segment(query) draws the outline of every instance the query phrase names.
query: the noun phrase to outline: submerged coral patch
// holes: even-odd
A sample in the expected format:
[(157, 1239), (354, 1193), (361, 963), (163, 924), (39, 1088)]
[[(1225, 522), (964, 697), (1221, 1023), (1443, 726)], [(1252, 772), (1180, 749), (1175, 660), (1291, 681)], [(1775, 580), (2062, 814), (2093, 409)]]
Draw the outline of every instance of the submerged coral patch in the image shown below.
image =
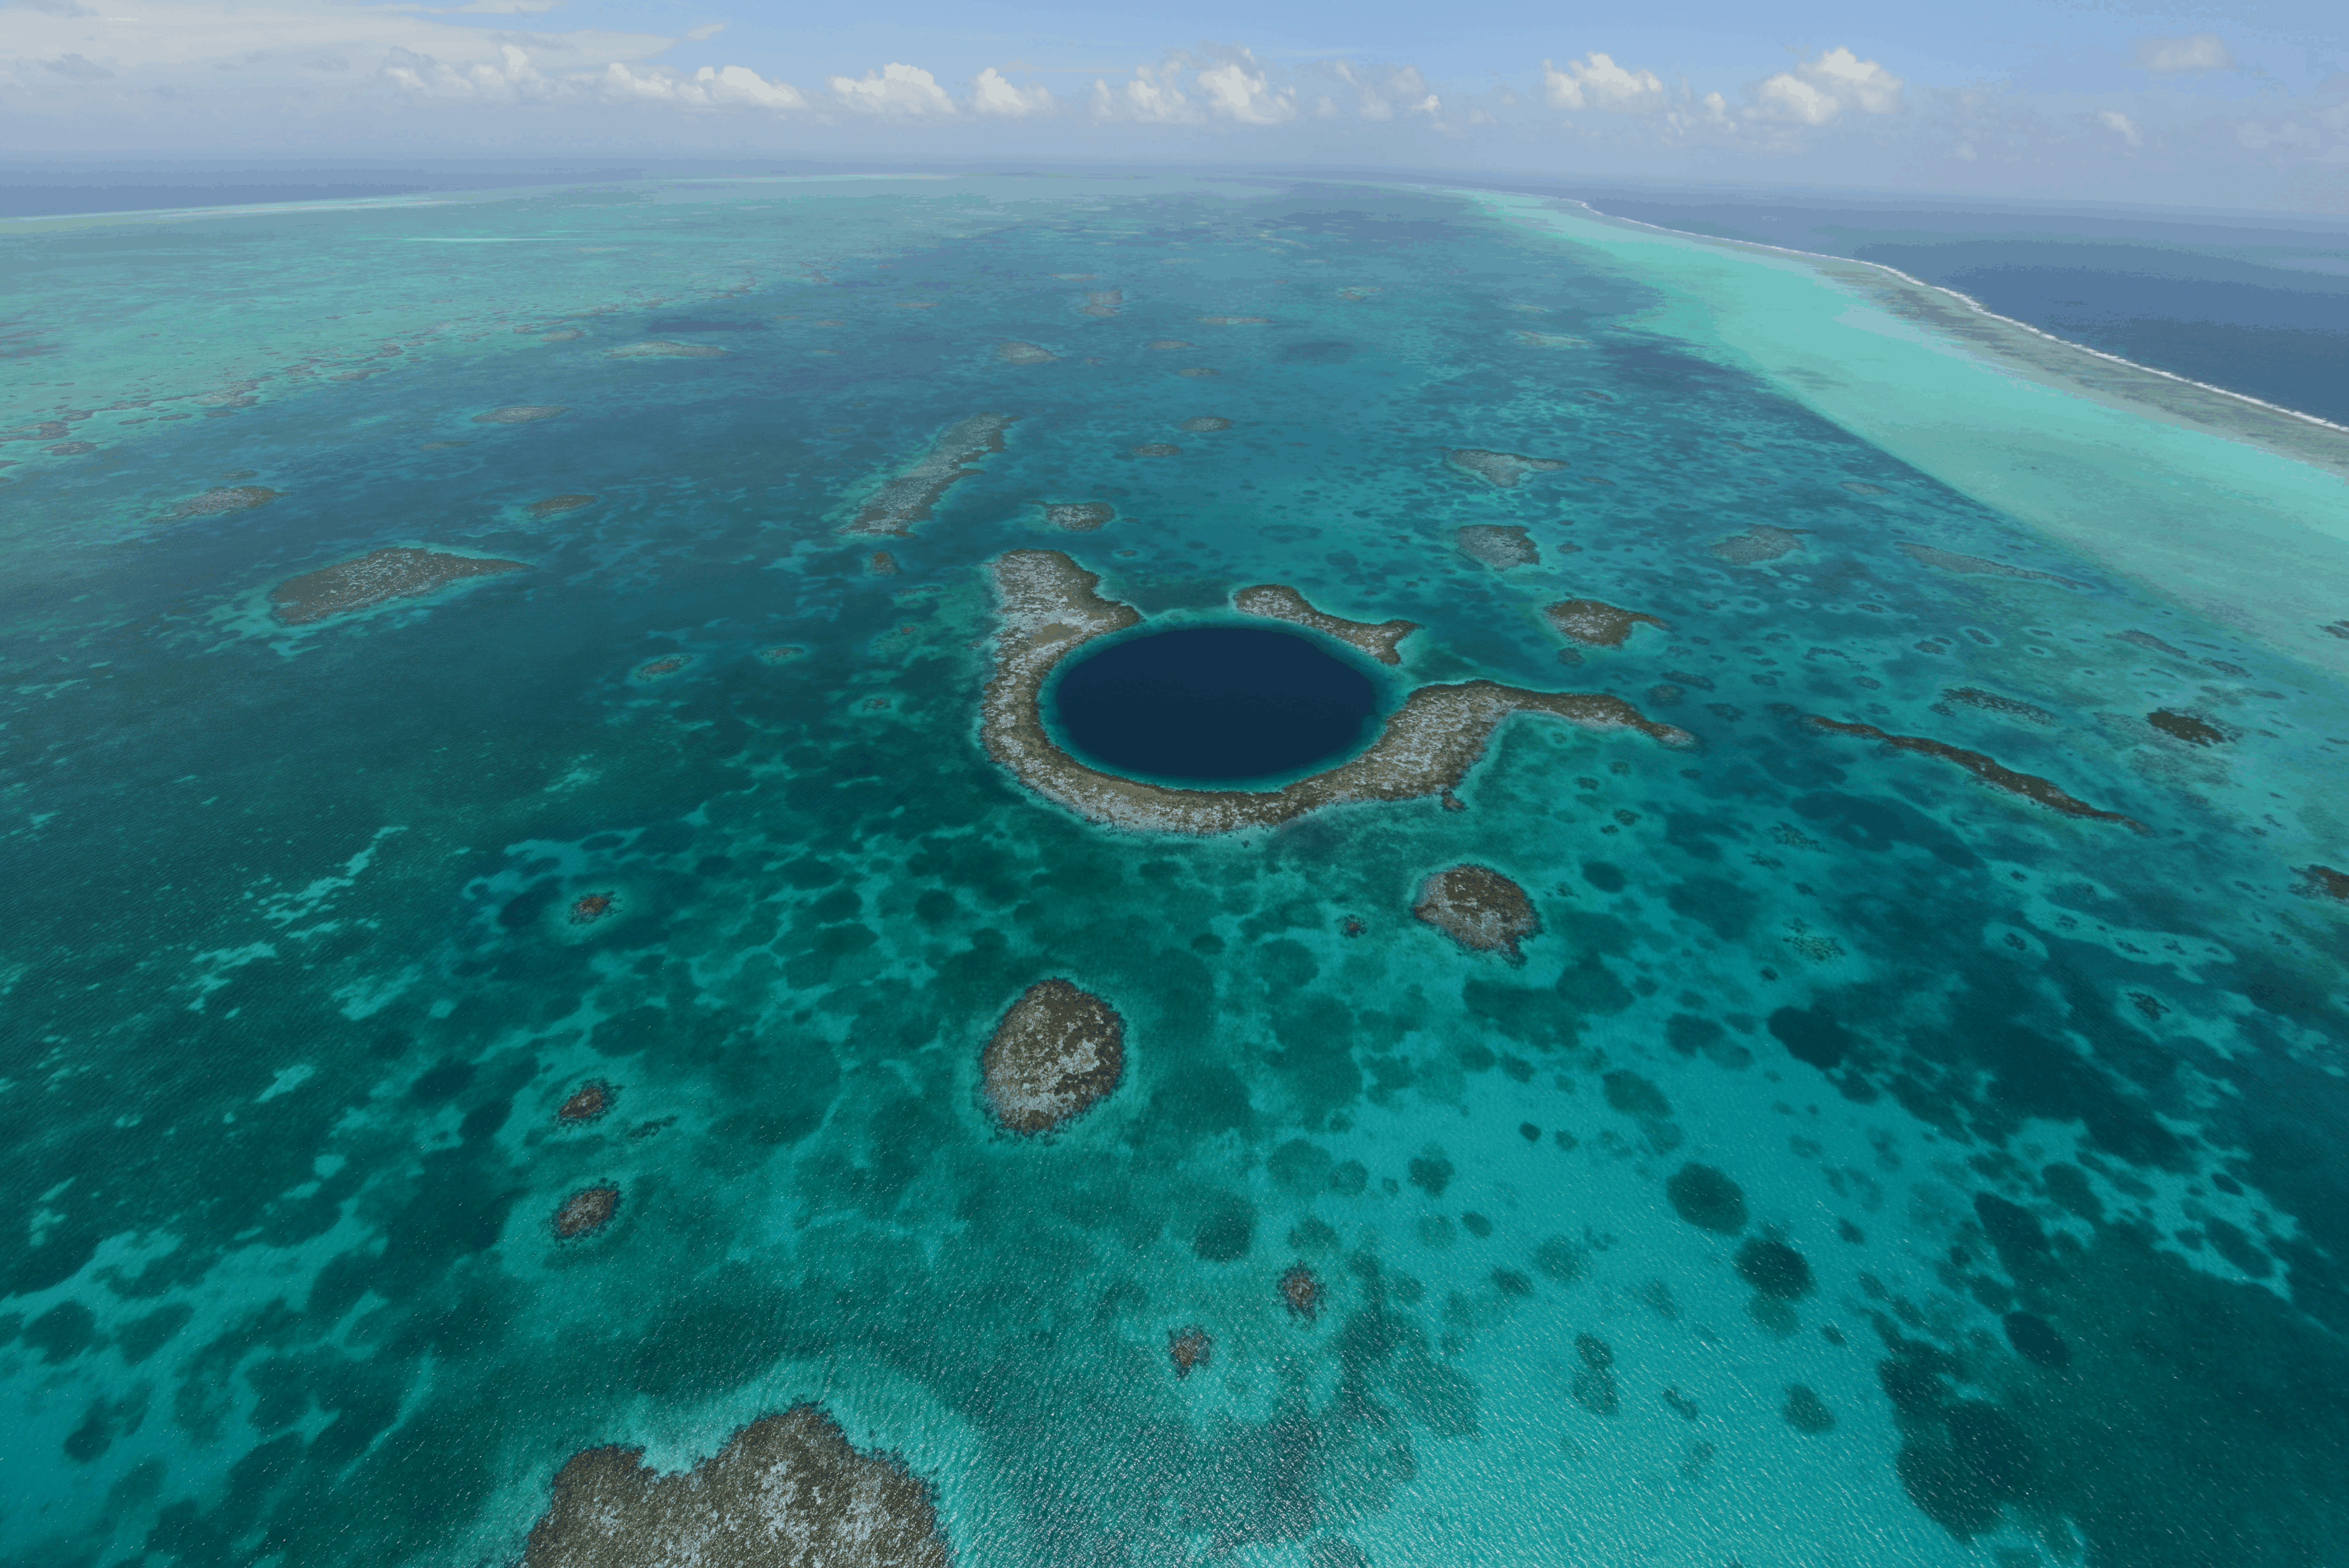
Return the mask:
[(1470, 524), (1454, 531), (1455, 544), (1464, 555), (1497, 570), (1539, 565), (1539, 548), (1524, 526), (1507, 524)]
[(1051, 526), (1069, 532), (1092, 532), (1115, 518), (1115, 507), (1109, 503), (1087, 502), (1083, 503), (1041, 503), (1046, 522)]
[(1768, 524), (1756, 524), (1708, 547), (1709, 553), (1716, 558), (1733, 565), (1754, 565), (1780, 558), (1801, 548), (1807, 531), (1785, 529)]
[(926, 520), (949, 487), (978, 471), (976, 466), (985, 456), (1003, 450), (1005, 433), (1016, 416), (993, 413), (970, 415), (945, 428), (918, 460), (880, 481), (842, 532), (852, 535), (900, 536), (910, 535), (915, 524)]
[(1993, 576), (2021, 580), (2042, 581), (2075, 588), (2084, 586), (2055, 575), (2015, 566), (1991, 559), (1955, 553), (1913, 542), (1900, 542), (1899, 548), (1919, 563), (1947, 572), (1961, 575)]
[(1463, 448), (1446, 450), (1444, 454), (1448, 463), (1500, 489), (1515, 488), (1526, 474), (1560, 471), (1569, 466), (1562, 460), (1517, 454), (1485, 449)]
[(473, 422), (490, 424), (516, 424), (542, 421), (558, 417), (569, 411), (565, 405), (514, 405), (498, 408), (473, 417)]
[(604, 1229), (615, 1217), (620, 1205), (621, 1194), (617, 1187), (605, 1182), (570, 1194), (558, 1207), (552, 1222), (555, 1235), (560, 1239), (568, 1240), (592, 1234)]

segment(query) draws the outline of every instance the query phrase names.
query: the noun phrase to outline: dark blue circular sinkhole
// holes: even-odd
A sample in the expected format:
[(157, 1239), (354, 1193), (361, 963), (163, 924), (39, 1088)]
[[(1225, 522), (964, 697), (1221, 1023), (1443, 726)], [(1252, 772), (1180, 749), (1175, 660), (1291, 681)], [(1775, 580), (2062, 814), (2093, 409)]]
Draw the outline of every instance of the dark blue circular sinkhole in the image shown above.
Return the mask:
[(1214, 626), (1167, 630), (1117, 641), (1066, 664), (1050, 691), (1051, 713), (1063, 737), (1088, 759), (1121, 772), (1183, 781), (1226, 783), (1275, 777), (1349, 753), (1362, 744), (1380, 709), (1380, 687), (1366, 672), (1307, 637), (1261, 628)]

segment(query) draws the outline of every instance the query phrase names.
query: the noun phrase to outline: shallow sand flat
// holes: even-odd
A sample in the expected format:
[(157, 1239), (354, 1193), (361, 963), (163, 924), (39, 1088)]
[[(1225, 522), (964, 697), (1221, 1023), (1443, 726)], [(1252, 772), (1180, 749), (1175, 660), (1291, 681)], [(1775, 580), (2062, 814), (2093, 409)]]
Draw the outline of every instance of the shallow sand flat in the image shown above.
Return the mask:
[(1694, 745), (1687, 732), (1650, 721), (1620, 698), (1602, 694), (1535, 691), (1485, 680), (1421, 687), (1390, 717), (1380, 737), (1365, 752), (1333, 768), (1270, 792), (1172, 789), (1090, 769), (1061, 750), (1044, 729), (1039, 704), (1044, 681), (1060, 660), (1088, 640), (1140, 623), (1138, 611), (1097, 594), (1099, 577), (1058, 551), (1019, 550), (998, 558), (993, 567), (1001, 622), (993, 674), (981, 702), (982, 738), (989, 754), (1029, 789), (1095, 822), (1134, 830), (1208, 836), (1278, 825), (1329, 805), (1439, 795), (1455, 786), (1481, 757), (1490, 733), (1513, 712), (1546, 712), (1598, 733), (1635, 730), (1667, 746)]
[(2349, 471), (2349, 431), (2106, 357), (1996, 317), (1950, 293), (1869, 265), (1665, 231), (1542, 198), (1462, 192), (1485, 209), (1570, 244), (1577, 260), (1636, 278), (1662, 300), (1649, 324), (1664, 334), (1720, 348), (1769, 378), (1786, 396), (1945, 484), (2288, 654), (2337, 674), (2349, 674), (2349, 640), (2321, 634), (2349, 600), (2349, 509), (2341, 499)]
[(948, 487), (973, 472), (979, 459), (1003, 449), (1003, 436), (1016, 416), (982, 412), (957, 421), (940, 433), (922, 458), (882, 482), (842, 532), (854, 535), (902, 536), (910, 534), (915, 524), (924, 521)]
[(301, 625), (403, 597), (427, 595), (450, 583), (527, 569), (523, 562), (448, 554), (413, 546), (378, 548), (368, 555), (286, 579), (272, 591), (273, 614), (282, 625)]

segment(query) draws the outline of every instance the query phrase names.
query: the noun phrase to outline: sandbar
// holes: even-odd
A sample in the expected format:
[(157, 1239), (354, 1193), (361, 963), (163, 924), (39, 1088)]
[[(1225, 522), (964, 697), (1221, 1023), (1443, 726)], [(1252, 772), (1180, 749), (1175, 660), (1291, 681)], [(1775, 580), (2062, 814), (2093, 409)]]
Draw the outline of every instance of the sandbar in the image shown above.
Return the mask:
[(983, 1092), (999, 1122), (1009, 1130), (1029, 1135), (1054, 1130), (1083, 1113), (1118, 1086), (1124, 1063), (1123, 1018), (1101, 998), (1061, 979), (1047, 979), (1030, 987), (1008, 1011), (982, 1052)]
[(1668, 623), (1656, 617), (1615, 607), (1596, 599), (1578, 598), (1544, 607), (1543, 615), (1559, 633), (1585, 644), (1611, 648), (1621, 647), (1636, 625), (1643, 624), (1668, 629)]
[(1004, 433), (1016, 416), (982, 412), (957, 421), (939, 434), (923, 457), (880, 483), (842, 533), (870, 536), (905, 536), (916, 524), (925, 520), (949, 485), (977, 471), (975, 465), (987, 455), (1003, 450)]
[(2140, 833), (2151, 831), (2125, 815), (2095, 808), (2067, 794), (2046, 779), (2013, 771), (1984, 753), (1961, 749), (1930, 738), (1892, 734), (1870, 724), (1839, 722), (1811, 714), (1805, 722), (1823, 730), (1878, 740), (1894, 747), (1951, 761), (1994, 788), (2023, 797), (2067, 815), (2123, 824)]
[(401, 597), (429, 594), (450, 583), (526, 569), (524, 563), (492, 558), (466, 556), (413, 547), (386, 547), (360, 557), (285, 579), (271, 594), (274, 618), (284, 625), (301, 625)]
[(1551, 472), (1567, 469), (1568, 464), (1562, 460), (1529, 456), (1483, 449), (1446, 449), (1444, 455), (1451, 464), (1499, 488), (1515, 488), (1526, 473)]
[(1232, 597), (1233, 606), (1242, 613), (1283, 620), (1310, 628), (1346, 642), (1381, 663), (1394, 667), (1402, 662), (1397, 648), (1402, 639), (1418, 628), (1418, 623), (1400, 618), (1374, 624), (1331, 616), (1316, 608), (1293, 588), (1283, 585), (1257, 585), (1237, 590)]
[(1547, 713), (1599, 734), (1636, 731), (1666, 746), (1694, 745), (1688, 732), (1650, 721), (1628, 701), (1608, 694), (1535, 691), (1485, 680), (1421, 687), (1388, 719), (1379, 738), (1366, 751), (1335, 767), (1270, 792), (1176, 789), (1100, 772), (1072, 758), (1051, 741), (1039, 707), (1043, 685), (1059, 662), (1085, 642), (1141, 622), (1133, 607), (1099, 596), (1099, 577), (1059, 551), (1016, 550), (999, 557), (992, 567), (1002, 628), (981, 710), (982, 740), (990, 756), (1030, 790), (1096, 823), (1130, 830), (1207, 835), (1276, 826), (1326, 805), (1440, 795), (1456, 785), (1483, 756), (1487, 740), (1504, 720), (1521, 710)]
[(691, 1563), (734, 1568), (948, 1568), (950, 1558), (929, 1487), (893, 1457), (858, 1453), (823, 1407), (804, 1403), (738, 1429), (718, 1453), (686, 1470), (662, 1475), (643, 1463), (643, 1449), (612, 1445), (575, 1454), (554, 1476), (551, 1505), (529, 1532), (523, 1568), (683, 1568)]

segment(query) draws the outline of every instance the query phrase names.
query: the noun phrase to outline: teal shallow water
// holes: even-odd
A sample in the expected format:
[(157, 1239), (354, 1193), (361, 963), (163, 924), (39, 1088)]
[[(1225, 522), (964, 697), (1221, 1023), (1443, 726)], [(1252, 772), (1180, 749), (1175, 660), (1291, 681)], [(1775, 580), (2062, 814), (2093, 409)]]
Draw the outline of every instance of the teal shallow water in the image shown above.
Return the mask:
[[(746, 1420), (810, 1397), (934, 1483), (960, 1563), (2305, 1563), (2337, 1561), (2349, 1441), (2340, 906), (2305, 871), (2349, 855), (2327, 787), (2349, 742), (2323, 543), (2333, 473), (1990, 358), (1801, 265), (1486, 196), (1177, 180), (688, 182), (251, 216), (22, 225), (5, 265), (41, 306), (10, 365), (7, 446), (5, 623), (5, 1199), (24, 1240), (0, 1257), (7, 1560), (36, 1563), (510, 1562), (572, 1452), (619, 1440), (687, 1465)], [(1397, 678), (1614, 692), (1696, 733), (1692, 753), (1513, 718), (1458, 797), (1329, 809), (1274, 832), (1197, 841), (1100, 830), (1025, 793), (979, 747), (995, 556), (1063, 548), (1159, 626), (1226, 621), (1233, 587), (1285, 582), (1337, 616), (1417, 620)], [(1011, 998), (1055, 974), (1106, 996), (1127, 1020), (1128, 1071), (1113, 1096), (1049, 1141), (993, 1132), (978, 1096), (978, 1048)], [(528, 569), (293, 629), (267, 614), (284, 578), (401, 544), (504, 557)], [(903, 540), (838, 535), (871, 487), (978, 412), (1018, 416), (997, 452)], [(1516, 966), (1412, 919), (1421, 879), (1471, 861), (1526, 888), (1543, 922)], [(1981, 753), (2143, 826), (2074, 818), (1975, 784), (1953, 763), (1818, 730), (1810, 713)], [(1578, 597), (1663, 619), (1568, 661), (1539, 607)], [(2201, 569), (2248, 535), (2301, 569), (2275, 594)], [(1501, 574), (1454, 547), (1469, 524), (1526, 527), (1543, 561)], [(1567, 460), (1499, 490), (1444, 462), (1463, 446)], [(558, 1243), (556, 1205), (598, 1180), (624, 1193), (607, 1231)], [(1795, 553), (1738, 566), (1709, 546), (1755, 524), (1802, 532)], [(1317, 1321), (1292, 1316), (1275, 1282), (1301, 1261), (1326, 1288)], [(236, 514), (171, 515), (222, 483), (281, 493)], [(616, 1086), (608, 1116), (566, 1127), (554, 1110), (586, 1080)], [(1726, 1173), (1744, 1218), (1691, 1205), (1691, 1165)], [(1053, 531), (1039, 503), (1112, 504), (1098, 532)], [(1177, 1380), (1167, 1333), (1197, 1324), (1215, 1358)], [(723, 348), (715, 357), (610, 358), (647, 338)], [(2147, 722), (2193, 714), (2226, 738), (2196, 745)], [(1953, 572), (1908, 544), (2041, 576)], [(512, 405), (565, 408), (540, 423), (476, 422)]]

